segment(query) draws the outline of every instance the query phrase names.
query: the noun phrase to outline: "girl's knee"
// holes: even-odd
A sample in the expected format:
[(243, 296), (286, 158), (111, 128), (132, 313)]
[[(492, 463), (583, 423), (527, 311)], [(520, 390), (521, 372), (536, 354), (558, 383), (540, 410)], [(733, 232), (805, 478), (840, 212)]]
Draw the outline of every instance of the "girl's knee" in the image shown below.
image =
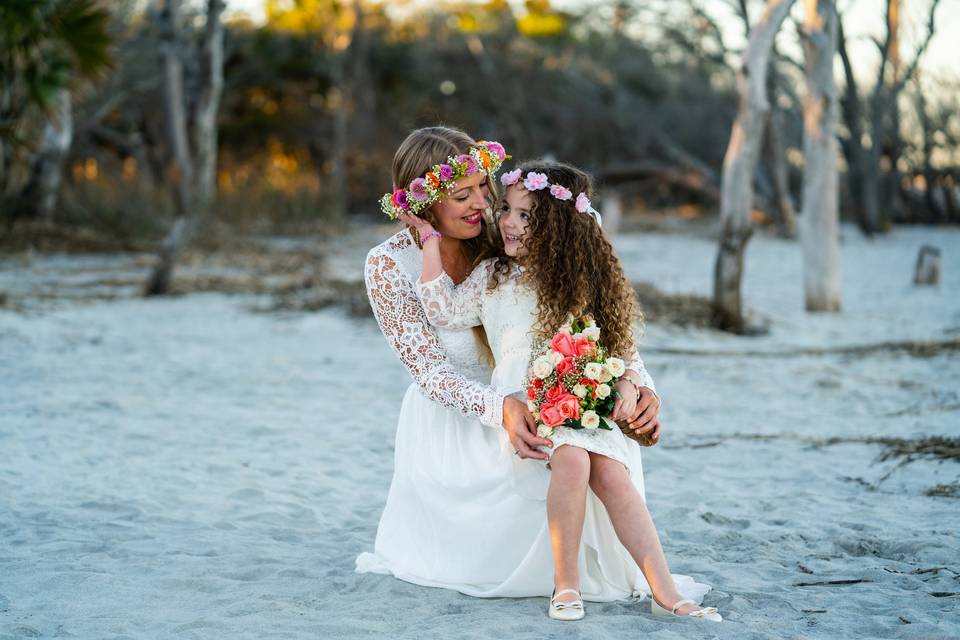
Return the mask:
[(597, 454), (591, 462), (589, 482), (591, 489), (600, 497), (619, 495), (635, 489), (624, 465), (620, 462)]
[(590, 455), (586, 450), (570, 445), (561, 445), (552, 453), (550, 465), (553, 473), (559, 473), (569, 478), (581, 478), (585, 484), (589, 479), (591, 466)]

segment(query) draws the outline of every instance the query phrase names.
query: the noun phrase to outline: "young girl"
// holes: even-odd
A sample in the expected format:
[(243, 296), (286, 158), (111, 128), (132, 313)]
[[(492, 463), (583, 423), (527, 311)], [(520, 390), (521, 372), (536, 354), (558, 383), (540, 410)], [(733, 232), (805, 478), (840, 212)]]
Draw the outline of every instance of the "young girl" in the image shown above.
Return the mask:
[[(503, 245), (498, 254), (485, 260), (458, 286), (444, 272), (439, 250), (440, 234), (427, 223), (411, 217), (410, 224), (417, 225), (423, 245), (423, 267), (418, 289), (430, 323), (450, 328), (483, 325), (496, 361), (491, 385), (507, 393), (522, 393), (532, 346), (549, 338), (572, 315), (591, 315), (602, 329), (601, 341), (611, 354), (635, 362), (632, 323), (637, 314), (633, 293), (609, 242), (601, 232), (599, 215), (590, 205), (591, 181), (588, 175), (568, 165), (536, 161), (501, 176), (506, 191), (497, 215)], [(574, 620), (584, 617), (580, 585), (580, 565), (595, 556), (598, 575), (586, 575), (588, 581), (612, 580), (624, 575), (638, 585), (637, 569), (643, 572), (653, 599), (652, 611), (718, 622), (722, 619), (715, 608), (699, 608), (693, 599), (682, 597), (669, 570), (654, 525), (643, 499), (639, 446), (616, 429), (575, 430), (560, 426), (551, 434), (552, 448), (540, 447), (548, 456), (547, 516), (554, 561), (554, 593), (548, 610), (551, 619)], [(629, 414), (640, 393), (641, 380), (630, 378), (620, 380), (616, 388), (623, 398), (618, 414)], [(708, 588), (688, 581), (678, 584), (699, 600)], [(614, 534), (630, 558), (614, 553)], [(599, 499), (609, 519), (598, 514), (593, 498)], [(581, 554), (581, 539), (594, 553)]]

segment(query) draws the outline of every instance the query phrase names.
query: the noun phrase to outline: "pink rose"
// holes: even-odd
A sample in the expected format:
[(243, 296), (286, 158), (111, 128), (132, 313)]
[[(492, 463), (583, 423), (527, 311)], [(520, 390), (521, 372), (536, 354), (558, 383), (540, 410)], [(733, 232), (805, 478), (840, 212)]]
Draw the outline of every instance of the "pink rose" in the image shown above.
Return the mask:
[(419, 202), (425, 201), (428, 197), (426, 189), (426, 180), (423, 178), (417, 178), (410, 183), (408, 190), (410, 197)]
[(576, 211), (583, 213), (588, 211), (591, 207), (591, 203), (589, 199), (585, 193), (580, 193), (577, 197), (575, 204)]
[(529, 172), (523, 182), (525, 188), (529, 191), (536, 191), (548, 187), (548, 179), (547, 174), (535, 172)]
[(548, 403), (553, 403), (564, 396), (568, 395), (566, 389), (560, 383), (550, 388), (546, 392), (546, 399)]
[(461, 154), (456, 157), (457, 162), (464, 166), (465, 166), (465, 175), (468, 176), (475, 174), (478, 169), (478, 165), (476, 161), (472, 156), (465, 154)]
[(585, 338), (579, 338), (573, 340), (573, 348), (576, 356), (591, 355), (595, 352), (595, 345)]
[(502, 185), (507, 186), (513, 185), (517, 183), (522, 173), (522, 169), (516, 169), (506, 173), (501, 176), (501, 181)]
[(491, 141), (484, 143), (488, 150), (489, 150), (495, 154), (500, 161), (504, 160), (506, 156), (505, 148), (501, 144)]
[(576, 355), (573, 340), (569, 334), (559, 333), (551, 340), (551, 348), (564, 356), (572, 356)]
[(564, 420), (569, 419), (578, 420), (580, 417), (580, 403), (578, 398), (571, 394), (567, 394), (555, 403), (555, 407), (563, 418)]
[(401, 189), (397, 189), (391, 196), (391, 200), (393, 204), (403, 209), (408, 209), (409, 207), (406, 191)]
[(454, 170), (447, 164), (439, 164), (439, 176), (442, 181), (446, 181), (450, 179), (454, 176)]
[(551, 195), (558, 199), (563, 201), (568, 200), (572, 197), (572, 192), (564, 187), (563, 186), (554, 184), (555, 185), (551, 185), (550, 190)]
[(562, 378), (575, 369), (575, 365), (572, 356), (566, 356), (556, 367), (556, 372), (558, 377)]
[(554, 404), (548, 403), (541, 406), (539, 415), (542, 422), (547, 426), (554, 427), (563, 423), (565, 419), (558, 408)]

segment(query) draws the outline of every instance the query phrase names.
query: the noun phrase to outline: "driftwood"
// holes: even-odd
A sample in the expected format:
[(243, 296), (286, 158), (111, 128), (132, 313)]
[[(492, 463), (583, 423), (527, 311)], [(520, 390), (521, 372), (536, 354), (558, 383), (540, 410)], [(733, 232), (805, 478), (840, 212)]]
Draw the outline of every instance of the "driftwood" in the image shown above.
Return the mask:
[(941, 254), (939, 249), (930, 245), (924, 245), (919, 250), (915, 269), (914, 280), (914, 284), (920, 286), (938, 285), (940, 280), (941, 268), (942, 263)]

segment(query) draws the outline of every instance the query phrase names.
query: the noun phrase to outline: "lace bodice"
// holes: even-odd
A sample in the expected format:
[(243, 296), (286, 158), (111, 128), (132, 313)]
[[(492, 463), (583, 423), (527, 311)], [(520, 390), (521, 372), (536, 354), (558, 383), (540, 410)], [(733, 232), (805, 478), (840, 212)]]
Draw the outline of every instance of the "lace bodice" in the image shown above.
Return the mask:
[(374, 315), (384, 335), (423, 393), (432, 400), (466, 415), (476, 415), (486, 426), (501, 427), (504, 394), (485, 383), (490, 378), (490, 369), (480, 356), (473, 333), (467, 329), (454, 327), (436, 328), (431, 326), (417, 296), (416, 285), (422, 266), (421, 252), (413, 242), (408, 232), (404, 229), (368, 252), (365, 267), (365, 284)]
[[(524, 383), (534, 337), (533, 328), (536, 322), (536, 293), (518, 280), (523, 268), (515, 267), (507, 279), (490, 292), (487, 285), (495, 258), (481, 263), (460, 285), (456, 285), (445, 272), (430, 282), (418, 284), (418, 292), (429, 322), (435, 326), (450, 329), (462, 329), (480, 324), (484, 326), (496, 363), (492, 383), (497, 388), (510, 393), (518, 391)], [(639, 383), (656, 393), (653, 381), (636, 349), (627, 366), (639, 374)]]

